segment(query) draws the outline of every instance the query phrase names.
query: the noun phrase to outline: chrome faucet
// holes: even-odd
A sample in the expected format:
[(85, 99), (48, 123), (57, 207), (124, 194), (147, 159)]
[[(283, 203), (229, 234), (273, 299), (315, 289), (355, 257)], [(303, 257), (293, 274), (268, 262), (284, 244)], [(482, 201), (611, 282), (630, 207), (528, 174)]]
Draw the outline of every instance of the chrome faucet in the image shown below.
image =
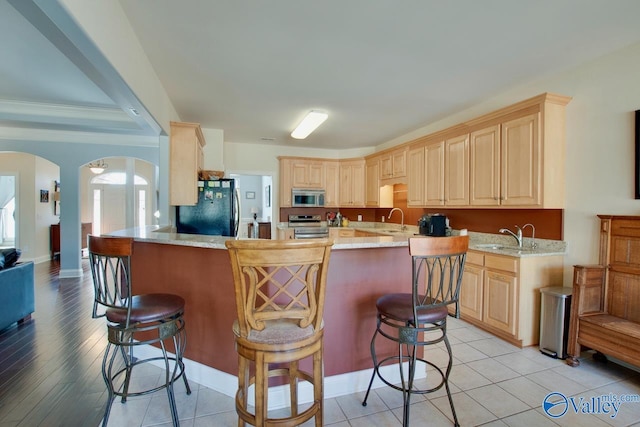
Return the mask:
[(516, 225), (515, 226), (517, 230), (517, 234), (506, 228), (501, 228), (498, 232), (505, 234), (509, 234), (516, 239), (519, 248), (523, 247), (522, 246), (522, 229)]
[(535, 227), (530, 223), (526, 223), (522, 228), (523, 231), (527, 226), (530, 226), (532, 229), (532, 235), (531, 248), (535, 248), (534, 249), (538, 246), (537, 245), (535, 241)]
[(390, 219), (392, 215), (393, 212), (396, 211), (396, 210), (401, 212), (401, 230), (403, 231), (405, 230), (404, 221), (404, 212), (399, 208), (393, 208), (390, 212), (388, 216), (388, 219)]

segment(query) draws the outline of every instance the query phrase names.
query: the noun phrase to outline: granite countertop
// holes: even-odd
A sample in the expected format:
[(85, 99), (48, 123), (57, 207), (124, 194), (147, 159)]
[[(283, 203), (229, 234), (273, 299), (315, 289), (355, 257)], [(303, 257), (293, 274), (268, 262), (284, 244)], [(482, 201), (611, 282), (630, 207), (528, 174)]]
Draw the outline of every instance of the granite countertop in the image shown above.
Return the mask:
[[(512, 237), (499, 234), (469, 232), (470, 240), (469, 249), (483, 252), (520, 257), (565, 255), (567, 251), (567, 245), (564, 241), (540, 239), (535, 239), (536, 247), (531, 249), (531, 238), (524, 238), (523, 248), (517, 248), (516, 243)], [(363, 237), (343, 237), (336, 239), (333, 248), (338, 250), (343, 249), (378, 248), (387, 247), (408, 247), (408, 238), (415, 236), (418, 232), (418, 226), (406, 226), (402, 231), (399, 224), (367, 222), (351, 222), (348, 228), (364, 231), (379, 233), (379, 236)], [(226, 249), (225, 242), (230, 237), (222, 236), (196, 235), (176, 233), (170, 226), (148, 226), (141, 228), (132, 228), (109, 233), (114, 236), (132, 237), (138, 241), (187, 246), (220, 249)], [(277, 227), (287, 227), (287, 223), (279, 223)], [(459, 234), (460, 230), (452, 230), (453, 235)]]

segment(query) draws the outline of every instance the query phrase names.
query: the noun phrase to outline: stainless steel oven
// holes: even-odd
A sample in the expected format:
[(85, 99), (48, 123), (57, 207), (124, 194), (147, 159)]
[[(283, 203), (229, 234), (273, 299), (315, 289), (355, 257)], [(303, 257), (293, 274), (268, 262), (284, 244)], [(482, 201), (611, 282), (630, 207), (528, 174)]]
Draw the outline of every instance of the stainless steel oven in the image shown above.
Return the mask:
[(322, 224), (321, 215), (289, 215), (289, 227), (294, 229), (294, 238), (297, 239), (324, 238), (329, 237), (329, 231), (327, 226)]

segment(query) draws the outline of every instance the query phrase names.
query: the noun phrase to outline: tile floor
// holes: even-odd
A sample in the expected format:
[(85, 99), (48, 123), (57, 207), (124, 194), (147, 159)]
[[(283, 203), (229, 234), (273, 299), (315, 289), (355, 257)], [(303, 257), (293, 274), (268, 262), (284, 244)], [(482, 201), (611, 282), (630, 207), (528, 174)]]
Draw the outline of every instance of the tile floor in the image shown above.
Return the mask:
[[(640, 402), (621, 404), (615, 417), (605, 414), (584, 414), (592, 397), (606, 395), (640, 395), (640, 377), (638, 373), (613, 363), (601, 364), (592, 361), (589, 353), (585, 353), (579, 368), (572, 368), (561, 361), (540, 354), (537, 347), (519, 349), (463, 321), (450, 318), (448, 332), (454, 355), (454, 366), (450, 379), (454, 402), (461, 426), (619, 426), (640, 425)], [(400, 393), (387, 387), (377, 389), (370, 395), (367, 407), (360, 405), (365, 392), (325, 400), (325, 424), (337, 427), (355, 426), (399, 426), (402, 419), (402, 398)], [(181, 380), (175, 392), (182, 425), (187, 427), (210, 426), (238, 426), (232, 398), (192, 382), (192, 394), (187, 397)], [(159, 392), (152, 395), (129, 400), (126, 404), (114, 403), (109, 426), (144, 426), (171, 425), (166, 393)], [(412, 400), (410, 423), (414, 426), (453, 426), (450, 409), (445, 392), (441, 390), (425, 397), (417, 395)], [(570, 397), (566, 413), (559, 418), (552, 418), (545, 413), (542, 407), (543, 398), (552, 391)], [(447, 361), (445, 349), (436, 347), (429, 351), (429, 357), (438, 365)], [(148, 367), (147, 380), (159, 380), (159, 368)], [(574, 411), (571, 401), (576, 403), (579, 412)], [(559, 410), (563, 409), (561, 405), (549, 411)], [(304, 425), (313, 425), (312, 421)]]

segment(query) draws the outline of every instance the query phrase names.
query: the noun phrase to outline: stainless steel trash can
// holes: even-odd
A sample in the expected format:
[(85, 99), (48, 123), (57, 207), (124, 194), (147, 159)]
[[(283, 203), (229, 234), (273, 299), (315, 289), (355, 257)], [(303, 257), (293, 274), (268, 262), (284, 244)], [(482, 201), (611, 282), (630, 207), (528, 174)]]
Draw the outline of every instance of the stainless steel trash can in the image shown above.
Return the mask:
[(541, 295), (540, 334), (539, 346), (541, 353), (551, 357), (565, 359), (567, 356), (567, 344), (572, 288), (566, 287), (548, 287), (540, 289)]

